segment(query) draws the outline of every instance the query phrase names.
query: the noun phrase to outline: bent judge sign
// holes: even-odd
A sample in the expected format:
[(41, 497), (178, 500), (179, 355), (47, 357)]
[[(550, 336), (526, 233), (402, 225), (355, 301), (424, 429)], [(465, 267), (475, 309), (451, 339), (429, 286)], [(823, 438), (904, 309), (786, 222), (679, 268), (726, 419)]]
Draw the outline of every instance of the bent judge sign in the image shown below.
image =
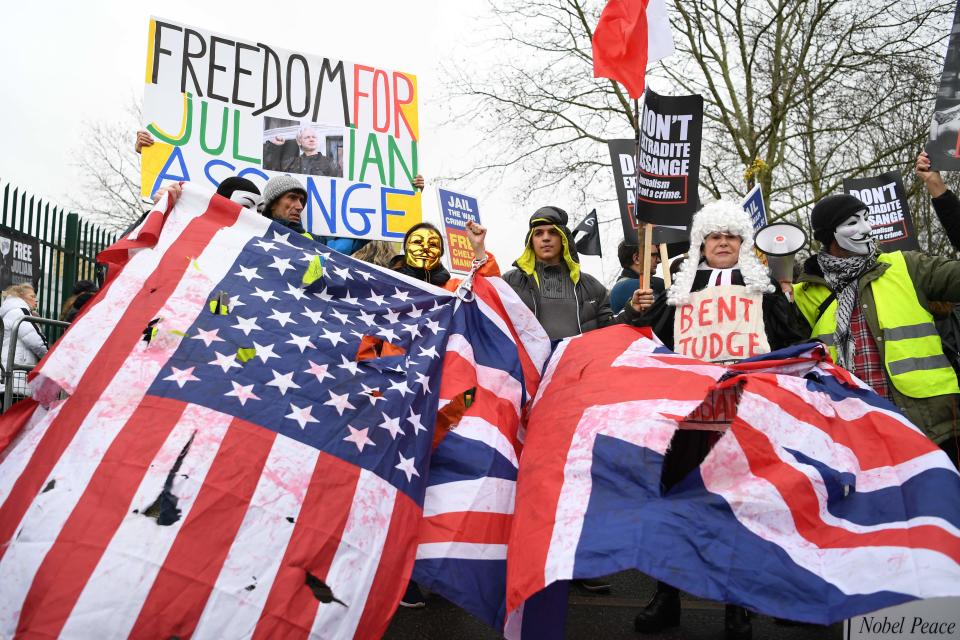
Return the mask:
[(690, 294), (689, 302), (679, 307), (674, 318), (674, 340), (676, 353), (693, 358), (713, 362), (737, 361), (770, 352), (770, 347), (764, 330), (761, 294), (750, 293), (744, 285), (727, 284), (707, 288)]

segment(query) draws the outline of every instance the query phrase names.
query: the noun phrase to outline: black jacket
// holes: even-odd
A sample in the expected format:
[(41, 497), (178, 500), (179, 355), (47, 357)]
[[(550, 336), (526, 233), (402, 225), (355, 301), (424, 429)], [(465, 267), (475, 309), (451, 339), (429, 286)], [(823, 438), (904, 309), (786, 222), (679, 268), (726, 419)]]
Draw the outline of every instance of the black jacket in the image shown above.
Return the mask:
[[(581, 332), (584, 332), (617, 323), (619, 320), (615, 318), (610, 306), (608, 293), (604, 285), (588, 274), (581, 272), (579, 279), (575, 286), (575, 293), (578, 303), (578, 315)], [(532, 274), (528, 274), (516, 267), (504, 274), (503, 278), (514, 290), (523, 301), (539, 318), (538, 311), (540, 304), (539, 288)]]
[(935, 212), (953, 248), (960, 250), (960, 200), (951, 190), (947, 190), (945, 193), (931, 200)]
[[(771, 283), (777, 288), (774, 292), (763, 294), (762, 302), (763, 318), (765, 331), (771, 350), (776, 350), (800, 343), (809, 341), (809, 331), (804, 331), (800, 316), (796, 308), (781, 291), (778, 283), (771, 279)], [(661, 341), (670, 349), (674, 349), (674, 320), (676, 308), (667, 304), (666, 292), (657, 295), (652, 305), (642, 314), (637, 314), (629, 304), (625, 307), (625, 320), (635, 326), (649, 326)], [(696, 273), (691, 291), (701, 291), (706, 285), (711, 271), (703, 270)], [(738, 269), (733, 273), (732, 284), (745, 284)]]

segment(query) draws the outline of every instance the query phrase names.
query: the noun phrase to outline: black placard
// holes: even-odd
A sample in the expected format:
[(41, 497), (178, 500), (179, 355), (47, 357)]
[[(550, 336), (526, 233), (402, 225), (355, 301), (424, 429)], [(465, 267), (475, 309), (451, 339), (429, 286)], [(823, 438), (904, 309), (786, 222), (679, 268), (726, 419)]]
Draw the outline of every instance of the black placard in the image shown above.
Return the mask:
[(843, 186), (845, 192), (858, 198), (868, 206), (870, 221), (873, 228), (873, 235), (884, 251), (909, 250), (919, 250), (901, 174), (897, 170), (874, 177), (855, 179), (844, 179)]

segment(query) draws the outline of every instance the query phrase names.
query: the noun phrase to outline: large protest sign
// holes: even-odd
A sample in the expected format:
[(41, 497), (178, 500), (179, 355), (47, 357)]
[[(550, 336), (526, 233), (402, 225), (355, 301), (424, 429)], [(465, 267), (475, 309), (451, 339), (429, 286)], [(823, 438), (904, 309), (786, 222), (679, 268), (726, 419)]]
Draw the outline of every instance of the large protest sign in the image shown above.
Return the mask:
[(302, 221), (307, 230), (319, 235), (392, 240), (401, 239), (406, 229), (421, 220), (421, 195), (410, 186), (418, 168), (418, 138), (417, 78), (412, 74), (284, 49), (253, 41), (244, 41), (155, 17), (150, 21), (144, 96), (144, 123), (157, 142), (143, 151), (141, 192), (147, 196), (171, 181), (189, 180), (214, 187), (232, 174), (250, 178), (261, 187), (273, 175), (288, 173), (302, 180), (308, 195)]
[(956, 638), (960, 633), (960, 598), (933, 598), (925, 600), (919, 600), (879, 610), (867, 615), (860, 616), (847, 620), (844, 626), (844, 640), (905, 640), (927, 638)]
[(723, 285), (705, 289), (690, 294), (690, 302), (677, 309), (674, 324), (674, 345), (677, 353), (698, 359), (717, 362), (739, 360), (769, 352), (770, 348), (764, 331), (761, 295), (748, 293), (743, 285)]
[(960, 2), (958, 0), (938, 91), (927, 144), (925, 148), (930, 158), (932, 170), (960, 170)]
[(40, 247), (39, 240), (24, 233), (0, 226), (0, 290), (15, 284), (30, 284), (37, 290), (41, 272), (40, 265)]
[(908, 250), (916, 250), (920, 248), (915, 234), (900, 171), (893, 171), (874, 177), (859, 179), (844, 179), (843, 186), (845, 192), (861, 200), (869, 208), (869, 217), (873, 230), (873, 235), (885, 251)]
[(470, 221), (480, 224), (478, 201), (475, 197), (443, 189), (438, 189), (439, 205), (447, 239), (451, 270), (456, 272), (467, 273), (471, 270), (472, 262), (475, 256), (465, 231), (466, 224)]
[[(635, 163), (636, 141), (628, 139), (613, 139), (608, 141), (608, 147), (610, 154), (624, 237), (628, 242), (636, 243), (638, 238), (638, 222), (635, 212), (636, 193), (635, 189), (636, 183)], [(657, 225), (654, 229), (653, 241), (655, 244), (680, 242), (686, 240), (689, 235), (689, 229), (685, 224), (674, 227)]]

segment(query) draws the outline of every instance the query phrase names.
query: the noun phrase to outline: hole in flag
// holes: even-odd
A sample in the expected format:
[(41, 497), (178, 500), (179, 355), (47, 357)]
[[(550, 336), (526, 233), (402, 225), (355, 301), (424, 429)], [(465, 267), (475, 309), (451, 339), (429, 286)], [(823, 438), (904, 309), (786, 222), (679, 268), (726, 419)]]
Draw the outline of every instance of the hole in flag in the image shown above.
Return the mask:
[(308, 572), (306, 572), (305, 584), (309, 587), (314, 596), (322, 603), (328, 603), (335, 602), (343, 606), (348, 608), (347, 604), (336, 598), (331, 589), (325, 582)]
[(356, 361), (360, 362), (365, 361), (372, 360), (383, 357), (402, 356), (406, 354), (406, 350), (402, 347), (393, 344), (381, 338), (374, 336), (364, 335), (361, 340), (356, 356)]
[(45, 493), (55, 488), (56, 484), (56, 480), (52, 478), (42, 490), (41, 493)]
[(435, 431), (434, 430), (433, 448), (435, 449), (447, 434), (458, 426), (466, 410), (473, 404), (476, 394), (476, 386), (472, 388), (456, 393), (451, 401), (438, 410)]
[(181, 512), (177, 505), (179, 498), (172, 493), (173, 480), (179, 470), (196, 434), (195, 430), (180, 452), (164, 483), (163, 489), (154, 502), (141, 513), (145, 516), (155, 519), (160, 526), (169, 526), (180, 520)]

